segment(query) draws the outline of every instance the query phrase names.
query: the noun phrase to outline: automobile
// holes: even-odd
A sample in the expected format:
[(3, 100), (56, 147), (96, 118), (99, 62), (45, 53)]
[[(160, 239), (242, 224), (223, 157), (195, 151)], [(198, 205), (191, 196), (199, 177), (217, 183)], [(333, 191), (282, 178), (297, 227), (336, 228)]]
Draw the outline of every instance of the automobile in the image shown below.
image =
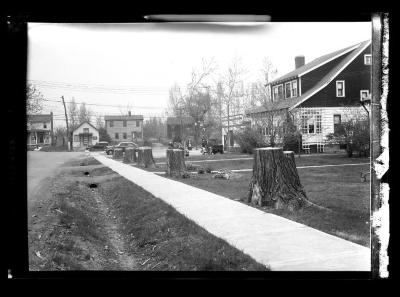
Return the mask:
[(209, 140), (204, 142), (202, 145), (203, 146), (201, 151), (203, 155), (207, 153), (210, 154), (214, 154), (219, 153), (223, 154), (224, 153), (222, 144), (218, 144), (218, 141), (215, 139), (209, 139)]
[(101, 141), (97, 143), (96, 144), (89, 147), (88, 146), (89, 151), (96, 151), (98, 150), (102, 151), (106, 149), (107, 146), (108, 148), (109, 143), (105, 141)]
[(120, 143), (114, 146), (108, 146), (105, 151), (107, 155), (113, 154), (115, 148), (122, 148), (124, 153), (126, 147), (138, 148), (138, 145), (136, 143), (132, 142), (120, 142)]

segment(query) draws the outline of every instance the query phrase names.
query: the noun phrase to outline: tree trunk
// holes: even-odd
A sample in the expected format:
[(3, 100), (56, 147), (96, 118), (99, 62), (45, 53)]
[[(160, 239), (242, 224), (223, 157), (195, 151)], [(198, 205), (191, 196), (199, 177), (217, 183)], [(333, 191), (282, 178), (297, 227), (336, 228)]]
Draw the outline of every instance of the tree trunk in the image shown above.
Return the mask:
[(308, 201), (304, 190), (300, 182), (294, 158), (294, 152), (283, 152), (282, 148), (268, 148), (254, 149), (253, 175), (249, 187), (248, 201), (256, 205), (272, 207), (277, 209), (286, 208), (292, 211), (299, 209), (305, 205)]
[(167, 175), (172, 176), (177, 176), (179, 177), (186, 171), (186, 167), (184, 159), (184, 150), (178, 149), (167, 149), (166, 152), (167, 157), (166, 166), (166, 171)]
[(133, 161), (134, 152), (134, 148), (127, 148), (126, 147), (125, 152), (123, 160), (124, 163), (132, 163)]
[(140, 147), (138, 150), (138, 152), (137, 165), (140, 166), (147, 168), (152, 168), (156, 167), (155, 164), (152, 153), (152, 148), (150, 147)]
[(123, 150), (120, 148), (115, 148), (113, 154), (113, 158), (115, 159), (119, 159), (123, 158)]

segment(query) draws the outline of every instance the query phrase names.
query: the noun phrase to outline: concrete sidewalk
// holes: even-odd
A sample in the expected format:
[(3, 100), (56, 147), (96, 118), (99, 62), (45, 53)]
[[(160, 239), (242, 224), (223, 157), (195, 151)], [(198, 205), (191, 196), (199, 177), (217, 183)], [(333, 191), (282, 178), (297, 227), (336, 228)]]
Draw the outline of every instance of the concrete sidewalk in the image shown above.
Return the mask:
[(267, 213), (239, 202), (234, 201), (225, 197), (175, 181), (154, 174), (106, 157), (96, 153), (92, 153), (93, 157), (114, 171), (171, 205), (178, 211), (214, 235), (225, 240), (230, 244), (252, 257), (257, 261), (265, 265), (269, 265), (272, 270), (287, 271), (370, 271), (370, 249), (275, 215)]

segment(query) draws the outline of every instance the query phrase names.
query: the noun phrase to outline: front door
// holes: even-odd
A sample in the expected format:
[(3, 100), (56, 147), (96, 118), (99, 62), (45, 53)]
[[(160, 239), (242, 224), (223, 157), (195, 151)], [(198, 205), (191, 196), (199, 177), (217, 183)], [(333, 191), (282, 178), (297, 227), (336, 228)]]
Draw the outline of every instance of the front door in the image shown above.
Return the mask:
[(44, 143), (44, 134), (42, 133), (38, 133), (38, 143)]

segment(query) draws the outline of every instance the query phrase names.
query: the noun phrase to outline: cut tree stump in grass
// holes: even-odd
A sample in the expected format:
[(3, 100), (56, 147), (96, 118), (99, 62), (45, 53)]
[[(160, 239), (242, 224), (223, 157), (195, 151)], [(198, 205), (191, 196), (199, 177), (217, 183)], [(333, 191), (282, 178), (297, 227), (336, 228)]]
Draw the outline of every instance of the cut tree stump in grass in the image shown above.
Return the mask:
[(152, 148), (150, 147), (140, 147), (139, 146), (138, 151), (137, 165), (143, 167), (148, 168), (152, 168), (156, 167), (155, 162), (153, 158), (152, 152)]
[(166, 162), (166, 171), (167, 175), (181, 177), (186, 171), (186, 167), (184, 159), (184, 150), (178, 149), (167, 149), (166, 152), (167, 159)]
[(131, 163), (135, 160), (133, 160), (134, 152), (134, 148), (126, 148), (125, 151), (123, 161), (125, 163)]
[(123, 149), (121, 148), (115, 148), (113, 152), (113, 158), (115, 159), (119, 159), (123, 158)]
[(257, 205), (270, 207), (278, 209), (286, 208), (292, 211), (297, 210), (308, 204), (306, 194), (300, 182), (294, 158), (294, 152), (283, 152), (282, 148), (266, 148), (254, 149), (253, 174), (249, 188), (248, 202)]

